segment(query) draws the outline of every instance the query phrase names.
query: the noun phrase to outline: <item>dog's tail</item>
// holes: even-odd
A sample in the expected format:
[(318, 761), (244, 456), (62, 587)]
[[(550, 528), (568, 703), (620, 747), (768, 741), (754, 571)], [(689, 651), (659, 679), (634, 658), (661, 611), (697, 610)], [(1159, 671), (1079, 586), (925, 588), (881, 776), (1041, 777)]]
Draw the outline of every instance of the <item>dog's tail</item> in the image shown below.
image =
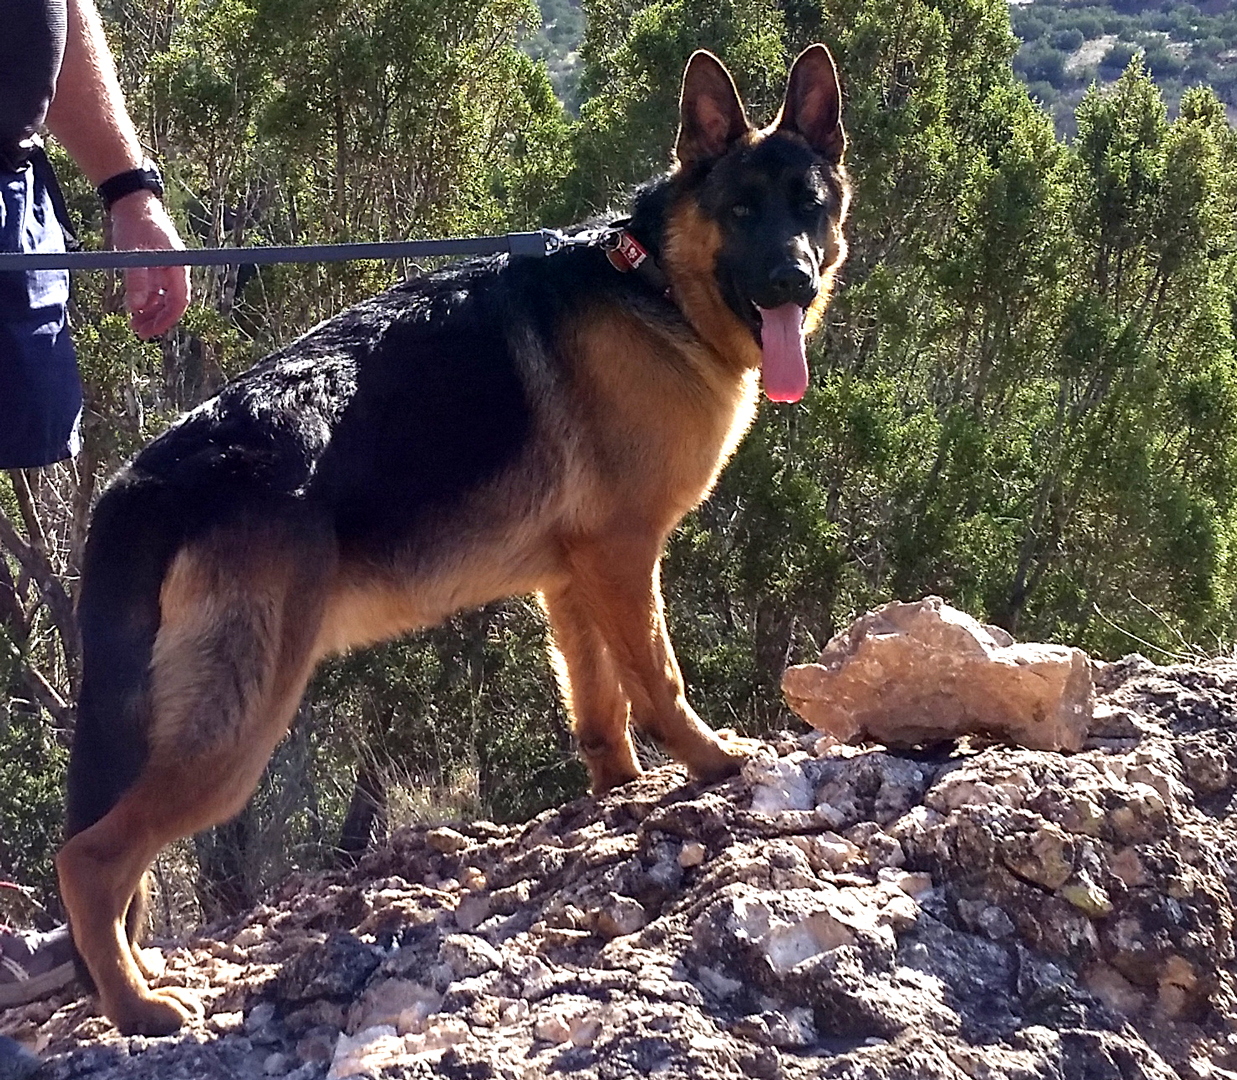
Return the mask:
[(101, 498), (93, 514), (85, 550), (78, 612), (82, 643), (82, 682), (67, 779), (66, 838), (72, 837), (104, 817), (139, 776), (148, 754), (149, 684), (152, 653), (160, 619), (160, 593), (164, 576), (181, 540), (181, 529), (156, 483), (129, 473), (113, 484)]

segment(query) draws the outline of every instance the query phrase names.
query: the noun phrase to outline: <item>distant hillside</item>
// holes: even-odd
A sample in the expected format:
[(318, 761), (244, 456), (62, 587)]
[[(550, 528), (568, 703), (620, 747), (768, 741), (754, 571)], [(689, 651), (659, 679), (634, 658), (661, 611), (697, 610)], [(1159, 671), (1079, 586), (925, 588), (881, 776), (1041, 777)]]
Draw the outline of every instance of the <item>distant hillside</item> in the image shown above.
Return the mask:
[[(1237, 122), (1237, 5), (1230, 0), (1206, 0), (1200, 5), (1156, 0), (1011, 0), (1010, 12), (1013, 31), (1022, 43), (1013, 64), (1033, 95), (1053, 113), (1059, 132), (1072, 135), (1074, 108), (1091, 82), (1114, 82), (1139, 50), (1172, 111), (1186, 88), (1200, 84), (1212, 86), (1228, 107), (1230, 119)], [(525, 43), (527, 53), (547, 63), (557, 94), (573, 114), (578, 110), (579, 50), (586, 22), (580, 0), (538, 0), (543, 24)]]
[(524, 49), (535, 59), (541, 59), (546, 62), (556, 92), (559, 98), (573, 114), (578, 110), (579, 55), (578, 50), (584, 34), (585, 17), (580, 0), (538, 0), (543, 25), (525, 44)]
[(1091, 81), (1114, 82), (1139, 50), (1171, 110), (1175, 108), (1184, 89), (1200, 84), (1211, 85), (1228, 107), (1230, 120), (1237, 119), (1237, 8), (1228, 0), (1208, 0), (1200, 6), (1168, 0), (1100, 0), (1015, 0), (1011, 4), (1011, 20), (1015, 34), (1023, 43), (1014, 61), (1015, 70), (1028, 83), (1031, 93), (1052, 111), (1059, 131), (1073, 133), (1073, 109)]

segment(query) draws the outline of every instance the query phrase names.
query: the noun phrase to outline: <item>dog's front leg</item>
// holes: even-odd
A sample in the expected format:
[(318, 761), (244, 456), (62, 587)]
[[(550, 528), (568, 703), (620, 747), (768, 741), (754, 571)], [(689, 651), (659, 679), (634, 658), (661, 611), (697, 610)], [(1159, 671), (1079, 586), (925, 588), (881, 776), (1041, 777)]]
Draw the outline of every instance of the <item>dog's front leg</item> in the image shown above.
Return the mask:
[(587, 608), (608, 648), (631, 706), (631, 717), (636, 726), (700, 779), (715, 780), (735, 773), (757, 745), (749, 739), (722, 738), (700, 719), (687, 701), (682, 676), (667, 632), (660, 586), (660, 542), (643, 536), (616, 538), (572, 548), (572, 584), (587, 601)]
[(590, 773), (592, 793), (601, 794), (638, 776), (641, 771), (628, 729), (629, 704), (610, 653), (579, 589), (570, 584), (541, 592), (539, 598), (551, 629), (550, 656), (578, 745)]

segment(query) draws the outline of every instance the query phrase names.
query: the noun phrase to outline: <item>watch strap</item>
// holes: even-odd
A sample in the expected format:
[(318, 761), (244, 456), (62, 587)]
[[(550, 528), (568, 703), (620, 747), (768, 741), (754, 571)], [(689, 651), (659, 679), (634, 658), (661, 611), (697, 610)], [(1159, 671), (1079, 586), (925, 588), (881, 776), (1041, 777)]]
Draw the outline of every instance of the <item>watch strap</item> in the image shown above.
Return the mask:
[(96, 190), (106, 210), (110, 210), (116, 201), (128, 195), (141, 190), (149, 191), (161, 199), (165, 193), (161, 174), (153, 162), (147, 159), (141, 167), (118, 173), (99, 184)]

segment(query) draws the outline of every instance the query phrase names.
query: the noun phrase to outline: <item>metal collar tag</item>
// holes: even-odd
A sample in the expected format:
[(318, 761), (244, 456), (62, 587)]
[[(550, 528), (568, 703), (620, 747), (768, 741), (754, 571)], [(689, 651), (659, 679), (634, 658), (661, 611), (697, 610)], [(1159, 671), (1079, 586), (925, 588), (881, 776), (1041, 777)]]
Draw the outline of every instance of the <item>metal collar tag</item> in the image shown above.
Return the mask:
[(621, 272), (627, 272), (639, 269), (648, 257), (648, 252), (628, 230), (617, 230), (607, 238), (606, 255), (613, 266)]

